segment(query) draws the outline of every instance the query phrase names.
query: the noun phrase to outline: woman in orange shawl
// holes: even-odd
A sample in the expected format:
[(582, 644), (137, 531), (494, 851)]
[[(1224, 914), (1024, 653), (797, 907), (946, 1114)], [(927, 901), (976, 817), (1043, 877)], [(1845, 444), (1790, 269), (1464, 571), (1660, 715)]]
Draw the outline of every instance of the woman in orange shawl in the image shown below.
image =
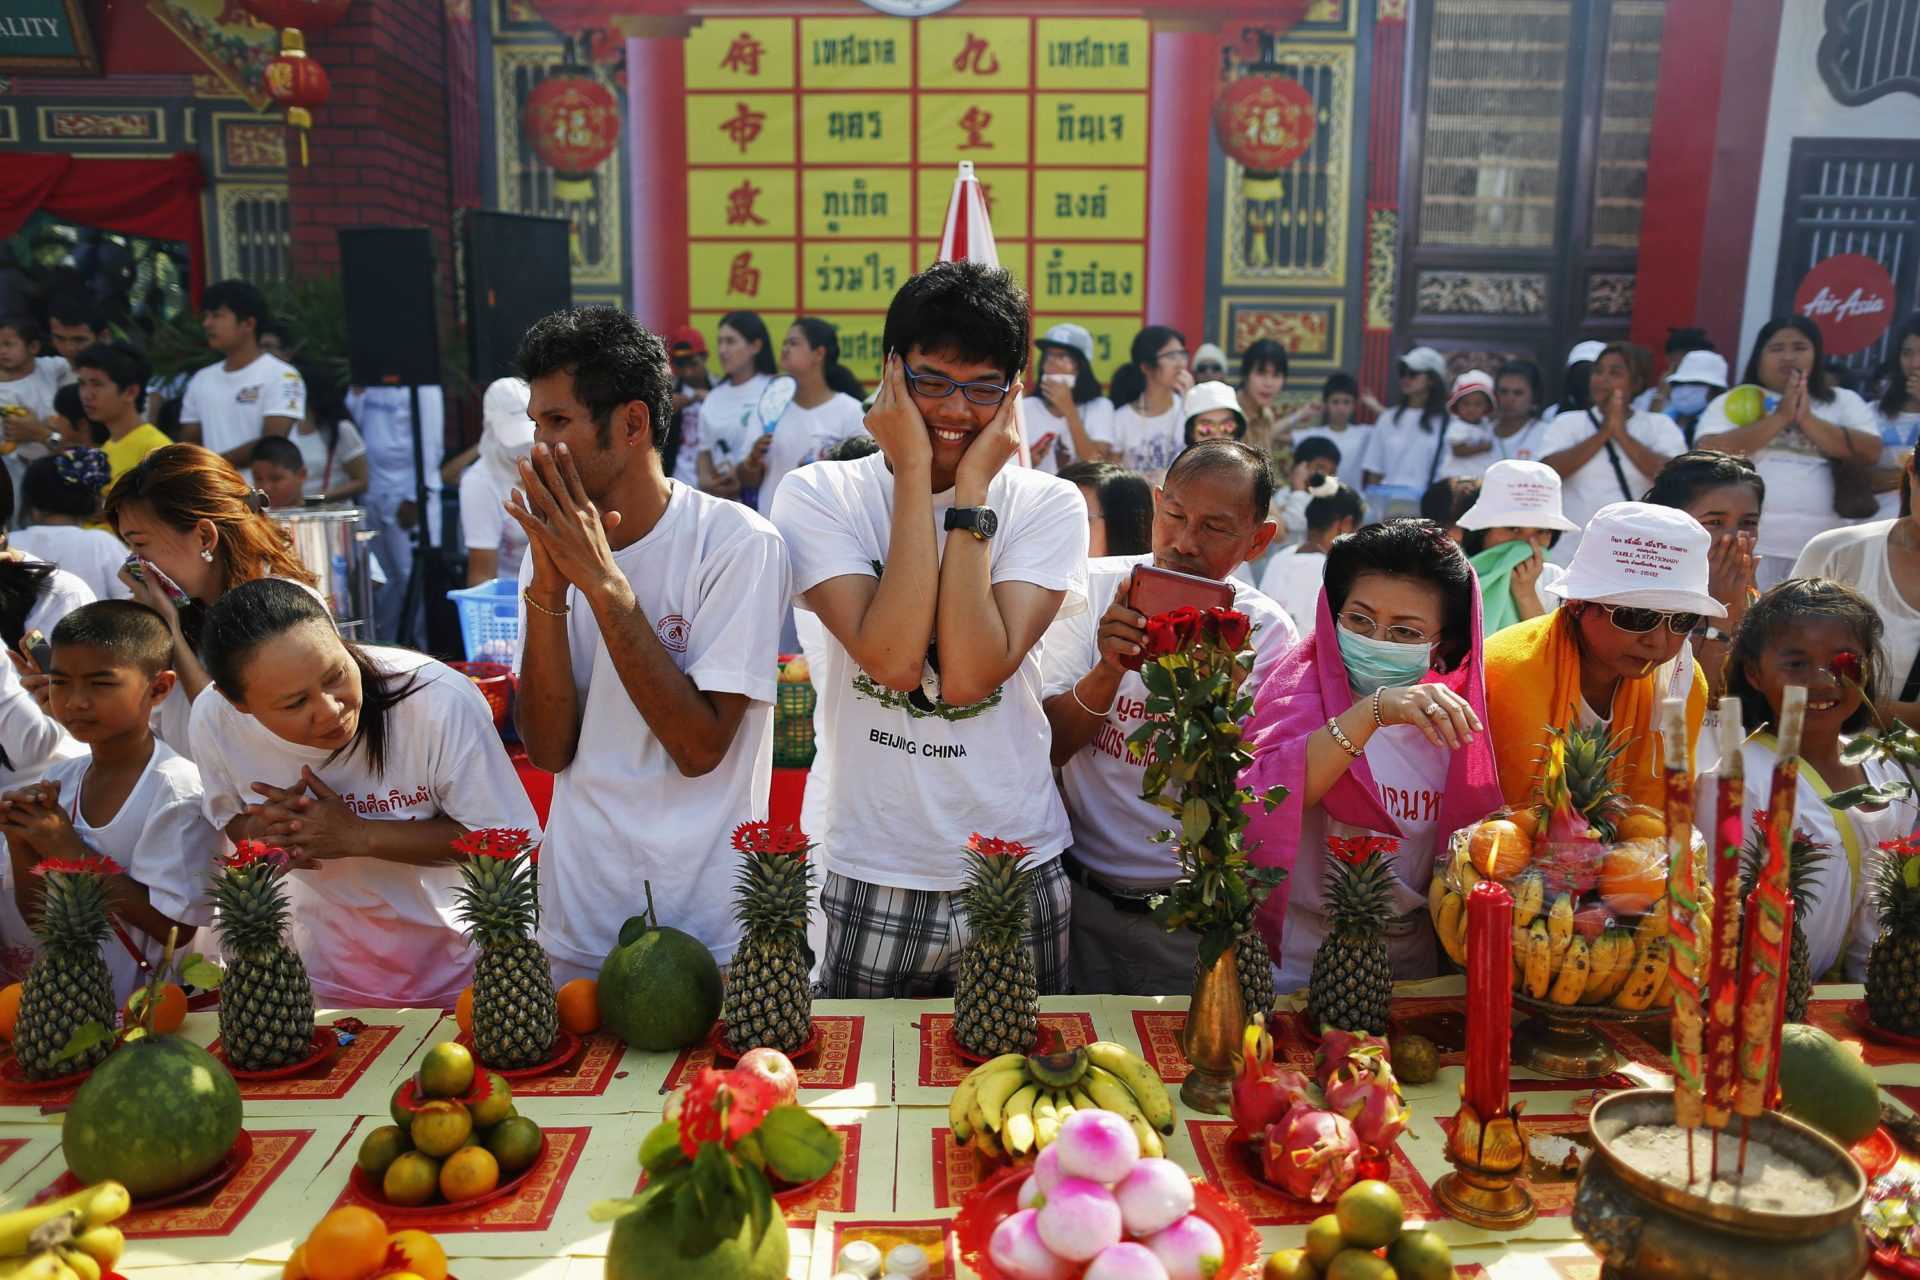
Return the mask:
[(1706, 618), (1724, 618), (1725, 608), (1708, 592), (1709, 533), (1685, 511), (1622, 501), (1602, 508), (1588, 525), (1560, 590), (1564, 607), (1490, 636), (1485, 643), (1489, 717), (1502, 791), (1508, 805), (1531, 804), (1552, 731), (1603, 725), (1622, 747), (1614, 775), (1633, 803), (1661, 807), (1664, 801), (1659, 706), (1668, 699), (1685, 697), (1690, 762), (1706, 707), (1707, 686), (1686, 637)]

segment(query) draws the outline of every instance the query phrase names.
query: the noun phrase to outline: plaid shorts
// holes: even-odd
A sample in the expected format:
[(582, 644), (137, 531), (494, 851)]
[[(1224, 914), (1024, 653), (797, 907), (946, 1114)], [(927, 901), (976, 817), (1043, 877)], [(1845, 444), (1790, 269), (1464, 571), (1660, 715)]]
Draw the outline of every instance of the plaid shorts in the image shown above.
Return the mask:
[[(952, 995), (959, 952), (970, 939), (963, 912), (958, 909), (959, 892), (906, 889), (873, 884), (828, 872), (820, 898), (827, 928), (819, 992), (825, 998), (928, 998)], [(1033, 954), (1040, 995), (1067, 992), (1071, 888), (1058, 857), (1036, 870), (1030, 901), (1030, 928), (1024, 940)]]

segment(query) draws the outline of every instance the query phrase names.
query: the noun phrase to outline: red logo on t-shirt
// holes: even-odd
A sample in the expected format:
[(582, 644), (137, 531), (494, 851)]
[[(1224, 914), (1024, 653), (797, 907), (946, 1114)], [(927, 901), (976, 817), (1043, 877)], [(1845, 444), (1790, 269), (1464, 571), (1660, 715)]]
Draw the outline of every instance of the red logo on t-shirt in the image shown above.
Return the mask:
[(676, 653), (684, 653), (688, 649), (691, 626), (688, 620), (677, 614), (670, 614), (661, 618), (656, 628), (658, 637), (665, 648)]
[(1820, 329), (1828, 355), (1848, 355), (1868, 348), (1888, 329), (1893, 317), (1894, 286), (1887, 271), (1877, 260), (1858, 254), (1842, 254), (1825, 259), (1814, 266), (1800, 282), (1794, 298), (1794, 313), (1812, 319)]

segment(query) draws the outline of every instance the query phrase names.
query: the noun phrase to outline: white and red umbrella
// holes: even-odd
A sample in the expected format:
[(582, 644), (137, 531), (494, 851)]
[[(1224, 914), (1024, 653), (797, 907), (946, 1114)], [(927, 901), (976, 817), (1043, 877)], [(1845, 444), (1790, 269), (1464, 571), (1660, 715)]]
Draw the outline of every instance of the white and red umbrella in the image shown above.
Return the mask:
[[(959, 161), (936, 261), (973, 261), (997, 269), (1000, 265), (985, 198), (971, 161)], [(1032, 466), (1022, 419), (1018, 460), (1021, 466)]]

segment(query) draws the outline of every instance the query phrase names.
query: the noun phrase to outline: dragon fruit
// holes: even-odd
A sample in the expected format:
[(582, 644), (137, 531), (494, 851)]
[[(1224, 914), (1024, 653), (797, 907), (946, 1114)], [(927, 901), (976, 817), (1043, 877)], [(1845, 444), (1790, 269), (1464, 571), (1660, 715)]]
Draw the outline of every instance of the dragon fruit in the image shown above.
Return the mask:
[(1310, 1100), (1310, 1081), (1299, 1071), (1274, 1066), (1274, 1042), (1264, 1027), (1264, 1018), (1257, 1015), (1244, 1034), (1242, 1067), (1232, 1086), (1232, 1115), (1237, 1127), (1236, 1135), (1241, 1141), (1258, 1142), (1271, 1124), (1281, 1120), (1296, 1103)]
[(1296, 1198), (1322, 1204), (1338, 1195), (1358, 1180), (1361, 1143), (1351, 1123), (1341, 1114), (1301, 1103), (1267, 1130), (1261, 1154), (1265, 1180)]
[(1545, 878), (1549, 900), (1561, 892), (1569, 892), (1576, 900), (1596, 887), (1607, 849), (1586, 816), (1565, 805), (1558, 805), (1552, 810), (1543, 839), (1537, 845), (1535, 863)]
[(1383, 1051), (1369, 1045), (1358, 1050), (1341, 1065), (1327, 1082), (1324, 1090), (1327, 1107), (1349, 1120), (1366, 1154), (1385, 1153), (1408, 1126), (1411, 1116)]
[(1323, 1090), (1337, 1070), (1354, 1055), (1364, 1050), (1377, 1049), (1385, 1062), (1389, 1047), (1387, 1041), (1382, 1037), (1365, 1033), (1329, 1028), (1323, 1035), (1316, 1057), (1315, 1079)]

